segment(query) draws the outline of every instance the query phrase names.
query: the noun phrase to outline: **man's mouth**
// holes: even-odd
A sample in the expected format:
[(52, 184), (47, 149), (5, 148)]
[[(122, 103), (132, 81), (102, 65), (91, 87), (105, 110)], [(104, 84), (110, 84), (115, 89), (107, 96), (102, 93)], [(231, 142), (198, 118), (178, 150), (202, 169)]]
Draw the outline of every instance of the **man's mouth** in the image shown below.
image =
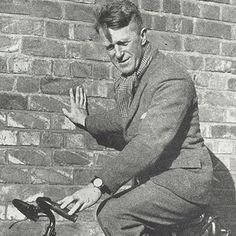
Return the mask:
[(128, 57), (127, 59), (120, 61), (119, 60), (119, 64), (121, 64), (121, 65), (126, 63), (129, 59)]

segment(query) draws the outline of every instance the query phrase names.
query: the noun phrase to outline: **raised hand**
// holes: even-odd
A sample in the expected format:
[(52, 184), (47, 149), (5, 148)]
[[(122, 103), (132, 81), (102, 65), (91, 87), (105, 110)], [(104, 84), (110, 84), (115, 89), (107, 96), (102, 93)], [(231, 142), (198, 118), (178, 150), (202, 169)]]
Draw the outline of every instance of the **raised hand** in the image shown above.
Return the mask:
[(74, 96), (72, 88), (70, 90), (70, 113), (67, 109), (63, 108), (62, 110), (65, 116), (69, 119), (75, 124), (85, 127), (85, 120), (88, 115), (87, 104), (87, 97), (83, 89), (83, 88), (78, 86), (77, 88), (76, 86), (76, 92), (75, 96)]

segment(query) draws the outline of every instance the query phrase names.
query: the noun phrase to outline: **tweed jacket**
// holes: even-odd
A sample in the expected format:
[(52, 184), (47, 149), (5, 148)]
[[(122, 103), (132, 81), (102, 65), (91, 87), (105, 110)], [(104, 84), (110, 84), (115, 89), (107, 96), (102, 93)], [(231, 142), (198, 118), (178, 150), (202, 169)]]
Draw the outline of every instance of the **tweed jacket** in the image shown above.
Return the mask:
[(157, 50), (154, 50), (152, 61), (141, 79), (131, 104), (126, 122), (123, 122), (117, 108), (86, 117), (86, 129), (95, 137), (112, 133), (123, 132), (126, 143), (124, 148), (115, 159), (108, 159), (103, 169), (95, 174), (104, 180), (105, 184), (111, 193), (115, 193), (120, 187), (136, 176), (148, 176), (155, 183), (169, 189), (186, 200), (201, 204), (208, 204), (211, 194), (212, 164), (207, 148), (204, 145), (203, 139), (200, 133), (197, 98), (194, 84), (189, 74), (175, 61)]

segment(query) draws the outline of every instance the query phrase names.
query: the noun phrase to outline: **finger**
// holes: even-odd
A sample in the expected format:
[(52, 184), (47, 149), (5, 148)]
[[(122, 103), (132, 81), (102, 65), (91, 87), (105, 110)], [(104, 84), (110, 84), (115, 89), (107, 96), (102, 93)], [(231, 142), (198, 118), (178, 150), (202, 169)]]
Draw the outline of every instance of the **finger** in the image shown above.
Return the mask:
[(70, 88), (70, 99), (71, 107), (74, 105), (75, 101), (74, 100), (74, 96), (72, 88)]
[(73, 200), (74, 200), (72, 196), (69, 196), (65, 198), (62, 200), (62, 205), (60, 207), (63, 209), (69, 205), (69, 204), (73, 202)]
[(83, 108), (86, 109), (87, 105), (87, 96), (85, 92), (84, 95), (84, 99)]
[(85, 202), (79, 210), (80, 211), (82, 211), (86, 209), (92, 205), (90, 202), (87, 202), (86, 204)]
[(80, 93), (80, 106), (83, 107), (84, 99), (84, 93), (82, 88), (79, 89)]
[(73, 207), (72, 207), (68, 213), (69, 215), (73, 215), (81, 206), (81, 204), (82, 206), (84, 202), (83, 201), (79, 199)]
[(70, 114), (70, 113), (67, 109), (63, 108), (62, 107), (62, 111), (65, 116), (69, 118)]
[(80, 95), (79, 88), (81, 87), (77, 86), (76, 89), (76, 104), (79, 104), (80, 99)]

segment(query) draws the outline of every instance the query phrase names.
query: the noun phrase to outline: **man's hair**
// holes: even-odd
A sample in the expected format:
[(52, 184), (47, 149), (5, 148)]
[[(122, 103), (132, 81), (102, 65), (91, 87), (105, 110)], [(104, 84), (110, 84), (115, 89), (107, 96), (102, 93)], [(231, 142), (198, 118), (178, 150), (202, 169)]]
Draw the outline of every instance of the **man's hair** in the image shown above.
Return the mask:
[(141, 31), (143, 22), (142, 21), (141, 15), (136, 5), (128, 0), (113, 0), (106, 4), (96, 11), (95, 12), (95, 20), (96, 18), (95, 27), (96, 30), (99, 34), (99, 29), (101, 28), (106, 30), (108, 28), (115, 29), (119, 29), (129, 25), (131, 21), (137, 24), (138, 28), (138, 31)]

